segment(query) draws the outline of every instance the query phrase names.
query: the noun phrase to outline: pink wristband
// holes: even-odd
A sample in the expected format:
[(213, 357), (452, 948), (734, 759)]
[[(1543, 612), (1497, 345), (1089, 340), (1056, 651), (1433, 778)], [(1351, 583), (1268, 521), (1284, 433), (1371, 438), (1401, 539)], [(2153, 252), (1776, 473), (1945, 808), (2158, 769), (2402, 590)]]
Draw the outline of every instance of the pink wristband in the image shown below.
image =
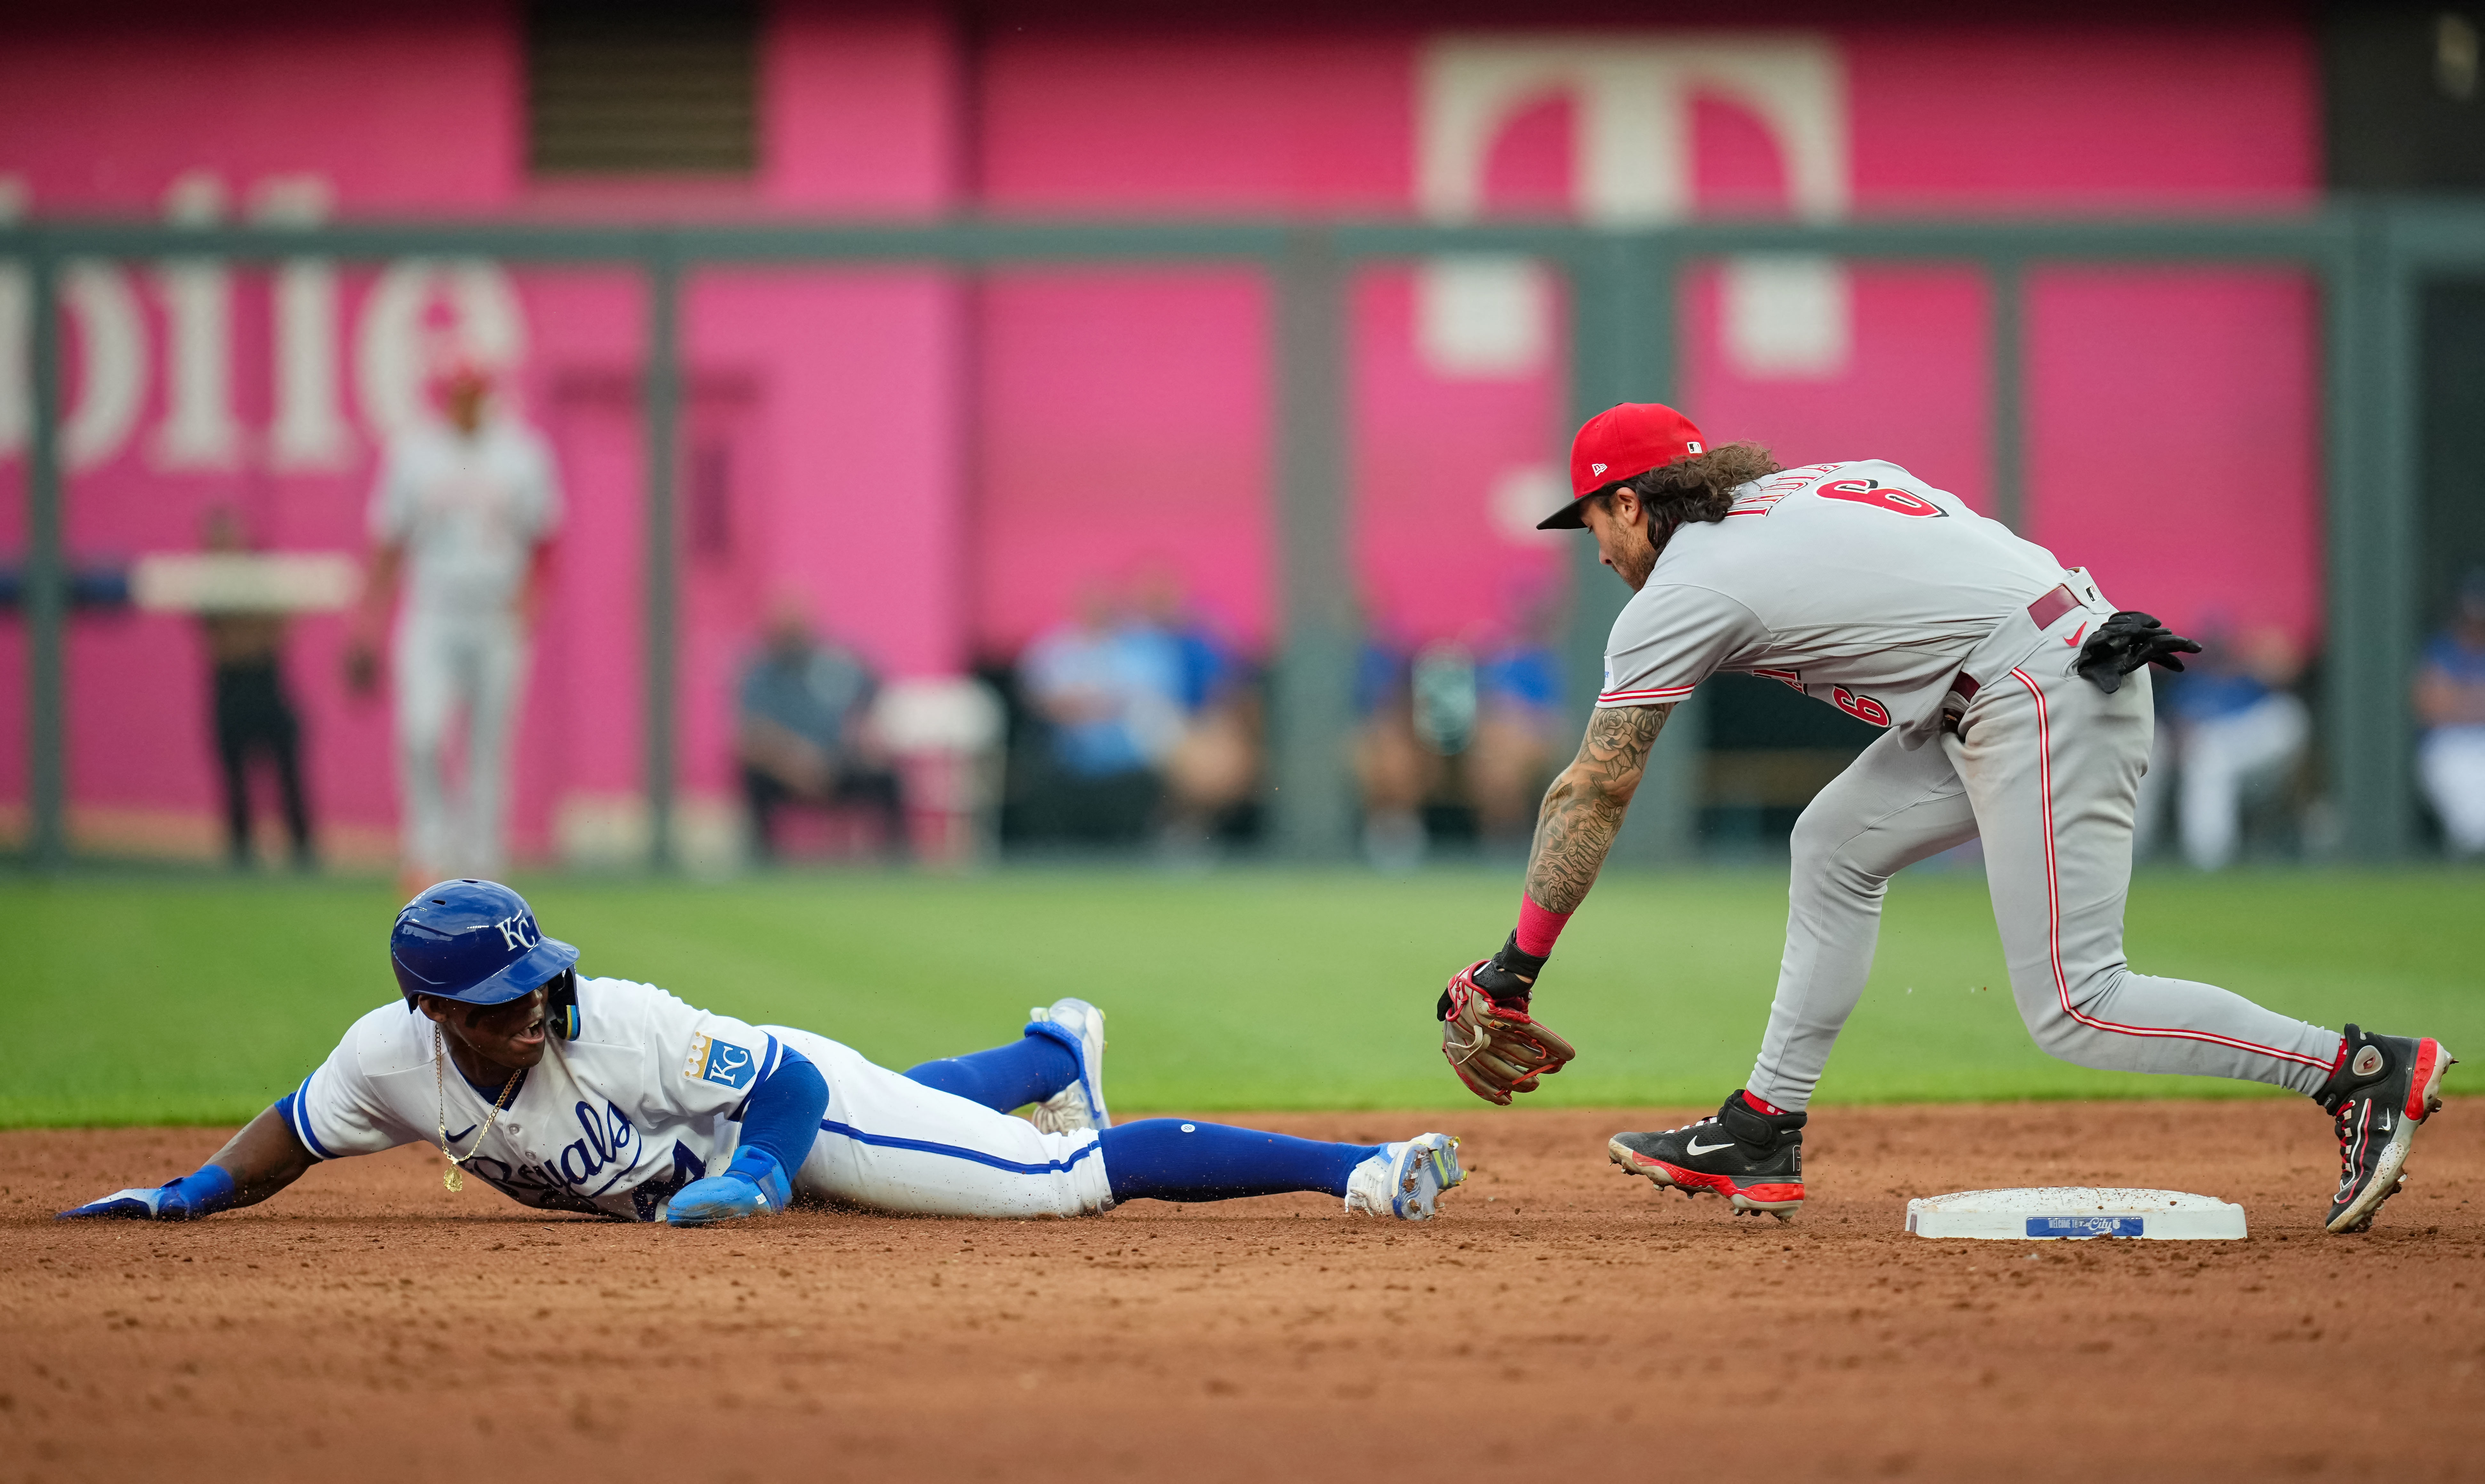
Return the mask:
[(1522, 902), (1516, 932), (1517, 947), (1522, 952), (1538, 958), (1548, 956), (1571, 914), (1548, 911), (1522, 892)]

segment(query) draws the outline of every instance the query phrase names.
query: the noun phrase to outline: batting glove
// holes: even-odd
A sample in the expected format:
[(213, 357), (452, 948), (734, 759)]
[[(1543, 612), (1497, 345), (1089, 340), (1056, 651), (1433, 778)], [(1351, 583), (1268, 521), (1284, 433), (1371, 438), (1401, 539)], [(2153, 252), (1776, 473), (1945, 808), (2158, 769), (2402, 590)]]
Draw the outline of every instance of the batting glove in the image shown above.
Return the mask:
[[(1473, 985), (1499, 1006), (1524, 1011), (1531, 1001), (1533, 985), (1548, 959), (1544, 957), (1530, 955), (1518, 948), (1515, 931), (1492, 958), (1473, 966), (1465, 976)], [(1452, 995), (1446, 988), (1437, 999), (1435, 1020), (1447, 1021), (1452, 1012)]]
[(56, 1220), (122, 1219), (130, 1220), (183, 1221), (205, 1216), (232, 1204), (237, 1188), (232, 1174), (212, 1163), (192, 1174), (159, 1187), (124, 1189), (103, 1199), (57, 1213)]
[(690, 1182), (673, 1196), (667, 1206), (666, 1222), (676, 1227), (692, 1227), (781, 1212), (790, 1201), (790, 1183), (779, 1161), (765, 1148), (743, 1147), (723, 1174)]
[(2172, 633), (2152, 615), (2133, 609), (2114, 612), (2083, 645), (2074, 667), (2079, 674), (2110, 694), (2118, 689), (2125, 676), (2151, 662), (2177, 673), (2185, 669), (2179, 655), (2202, 653), (2201, 644)]

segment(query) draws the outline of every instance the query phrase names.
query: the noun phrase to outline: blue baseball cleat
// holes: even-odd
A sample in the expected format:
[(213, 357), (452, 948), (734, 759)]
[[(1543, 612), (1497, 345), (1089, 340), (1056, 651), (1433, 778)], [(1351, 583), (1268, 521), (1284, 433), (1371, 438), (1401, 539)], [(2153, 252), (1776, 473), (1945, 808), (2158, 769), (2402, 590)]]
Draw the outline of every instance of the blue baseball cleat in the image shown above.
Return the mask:
[(1045, 1132), (1074, 1132), (1086, 1129), (1105, 1130), (1112, 1126), (1102, 1090), (1102, 1064), (1106, 1047), (1104, 1012), (1082, 999), (1067, 996), (1049, 1007), (1030, 1010), (1030, 1028), (1048, 1026), (1063, 1039), (1075, 1039), (1081, 1071), (1079, 1079), (1034, 1108), (1032, 1122)]
[(1458, 1158), (1459, 1139), (1433, 1131), (1408, 1142), (1386, 1144), (1380, 1152), (1358, 1165), (1351, 1174), (1345, 1209), (1410, 1221), (1430, 1220), (1435, 1213), (1441, 1193), (1461, 1183), (1465, 1174)]
[(725, 1173), (689, 1182), (671, 1197), (665, 1209), (665, 1221), (674, 1227), (693, 1227), (779, 1213), (790, 1201), (791, 1188), (778, 1160), (762, 1148), (740, 1149)]

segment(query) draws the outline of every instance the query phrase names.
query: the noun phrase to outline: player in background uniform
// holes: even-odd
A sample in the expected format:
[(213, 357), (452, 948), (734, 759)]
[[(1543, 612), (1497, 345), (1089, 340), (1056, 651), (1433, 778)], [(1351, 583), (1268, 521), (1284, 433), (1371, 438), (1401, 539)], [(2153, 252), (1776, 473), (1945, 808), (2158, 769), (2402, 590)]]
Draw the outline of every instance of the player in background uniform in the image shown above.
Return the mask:
[[(1135, 1198), (1202, 1201), (1297, 1191), (1328, 1191), (1352, 1211), (1419, 1221), (1433, 1216), (1441, 1191), (1462, 1181), (1454, 1139), (1434, 1132), (1380, 1147), (1324, 1143), (1215, 1124), (1158, 1119), (1112, 1126), (1102, 1089), (1103, 1013), (1076, 998), (1038, 1012), (1015, 1043), (894, 1073), (807, 1030), (751, 1024), (698, 1010), (648, 984), (575, 975), (578, 949), (542, 935), (525, 901), (500, 883), (460, 879), (428, 887), (397, 915), (390, 954), (402, 997), (358, 1019), (327, 1061), (250, 1123), (200, 1170), (158, 1188), (123, 1190), (61, 1217), (183, 1220), (267, 1199), (320, 1161), (426, 1141), (441, 1146), (451, 1191), (468, 1173), (526, 1205), (685, 1226), (774, 1214), (803, 1195), (896, 1214), (1006, 1218), (1082, 1215)], [(1034, 1103), (1033, 1121), (1009, 1116)]]
[(2426, 795), (2442, 823), (2446, 847), (2453, 858), (2485, 858), (2485, 567), (2469, 571), (2459, 588), (2450, 624), (2425, 643), (2413, 693), (2417, 719), (2423, 727), (2417, 761)]
[[(1471, 1089), (1503, 1103), (1570, 1054), (1555, 1037), (1548, 1054), (1525, 1009), (1557, 936), (1595, 880), (1669, 711), (1706, 677), (1724, 670), (1770, 677), (1887, 730), (1805, 810), (1793, 831), (1789, 933), (1775, 999), (1752, 1078), (1712, 1116), (1682, 1129), (1615, 1135), (1610, 1158), (1664, 1186), (1727, 1195), (1737, 1211), (1790, 1212), (1803, 1199), (1799, 1150), (1807, 1108), (1835, 1039), (1866, 986), (1888, 879), (1901, 868), (1980, 836), (2018, 1011), (2042, 1049), (2084, 1066), (2252, 1079), (2309, 1094), (2334, 1116), (2343, 1165), (2326, 1228), (2359, 1231), (2397, 1186), (2412, 1135), (2436, 1106), (2449, 1058), (2436, 1039), (2334, 1032), (2267, 1011), (2221, 987), (2133, 972), (2121, 944), (2136, 795), (2153, 736), (2148, 661), (2176, 668), (2193, 646), (2142, 613), (2115, 611), (2088, 576), (1888, 462), (1864, 460), (1784, 470), (1747, 444), (1712, 449), (1682, 415), (1659, 404), (1623, 404), (1589, 420), (1573, 442), (1572, 500), (1539, 528), (1591, 528), (1602, 557), (1635, 591), (1610, 634), (1603, 687), (1580, 752), (1544, 796), (1516, 931), (1497, 955), (1457, 975), (1442, 998), (1446, 1053)], [(1494, 1010), (1527, 1049), (1514, 1065), (1500, 1060)]]
[[(393, 441), (384, 457), (368, 516), (372, 551), (364, 601), (348, 654), (348, 676), (356, 690), (369, 690), (376, 681), (378, 634), (401, 585), (404, 598), (391, 649), (407, 889), (443, 875), (493, 876), (500, 870), (508, 742), (527, 667), (529, 635), (550, 542), (561, 520), (561, 503), (550, 451), (538, 436), (493, 403), (491, 380), (480, 368), (463, 364), (450, 372), (441, 386), (446, 420), (420, 424)], [(450, 726), (460, 712), (465, 723), (464, 789), (452, 794), (443, 769)]]

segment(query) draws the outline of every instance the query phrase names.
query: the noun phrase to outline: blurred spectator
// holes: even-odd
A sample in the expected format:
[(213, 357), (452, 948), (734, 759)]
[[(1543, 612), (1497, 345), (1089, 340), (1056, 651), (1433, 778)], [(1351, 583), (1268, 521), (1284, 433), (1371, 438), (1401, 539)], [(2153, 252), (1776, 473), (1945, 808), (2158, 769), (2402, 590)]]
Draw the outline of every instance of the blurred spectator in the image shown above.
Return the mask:
[(1020, 660), (1020, 689), (1047, 729), (1046, 773), (1025, 792), (1028, 832), (1039, 837), (1129, 845), (1144, 838), (1162, 788), (1162, 768), (1184, 739), (1182, 649), (1172, 636), (1151, 625), (1131, 621), (1102, 589), (1085, 594), (1077, 618), (1039, 636)]
[(1241, 677), (1241, 666), (1233, 652), (1207, 623), (1188, 607), (1178, 581), (1169, 574), (1158, 570), (1139, 581), (1134, 613), (1123, 627), (1142, 644), (1163, 643), (1171, 652), (1151, 662), (1171, 664), (1174, 700), (1185, 715), (1196, 715), (1227, 698)]
[[(281, 654), (287, 626), (278, 612), (214, 611), (202, 614), (200, 622), (211, 664), (212, 720), (223, 786), (229, 857), (235, 868), (248, 868), (252, 858), (252, 813), (249, 775), (254, 755), (263, 756), (274, 772), (295, 869), (310, 870), (315, 865), (310, 819), (299, 775), (299, 721), (282, 674)], [(203, 535), (206, 551), (238, 553), (250, 548), (234, 512), (221, 507), (209, 513)]]
[(1464, 643), (1442, 641), (1425, 645), (1410, 657), (1377, 642), (1363, 651), (1357, 677), (1354, 764), (1363, 805), (1363, 853), (1374, 868), (1394, 873), (1417, 867), (1439, 840), (1460, 841), (1472, 835), (1488, 847), (1524, 844), (1530, 839), (1560, 740), (1558, 661), (1544, 645), (1522, 641), (1503, 645), (1479, 662)]
[(1548, 645), (1519, 641), (1494, 652), (1477, 670), (1478, 713), (1465, 770), (1481, 831), (1488, 844), (1526, 844), (1532, 837), (1544, 791), (1558, 766), (1565, 725), (1560, 710), (1561, 686), (1558, 658)]
[[(497, 406), (490, 375), (478, 367), (460, 364), (440, 382), (445, 419), (421, 424), (391, 441), (371, 498), (369, 522), (373, 546), (364, 604), (347, 654), (348, 683), (365, 693), (378, 685), (378, 638), (403, 579), (405, 598), (391, 650), (405, 841), (404, 879), (413, 890), (443, 877), (502, 875), (504, 808), (509, 745), (528, 658), (528, 639), (561, 506), (553, 461), (541, 437)], [(451, 716), (463, 709), (466, 734), (463, 797), (453, 796), (445, 770)]]
[(2292, 688), (2303, 671), (2301, 651), (2281, 631), (2263, 628), (2232, 639), (2212, 632), (2204, 638), (2204, 652), (2169, 683), (2157, 764), (2144, 782), (2143, 816), (2153, 818), (2165, 798), (2163, 765), (2171, 754), (2175, 772), (2172, 791), (2184, 858), (2198, 870), (2220, 870), (2231, 863), (2238, 850), (2245, 802), (2283, 786), (2304, 753), (2310, 732), (2308, 710)]
[(1257, 695), (1233, 651), (1182, 599), (1178, 585), (1160, 575), (1141, 583), (1138, 616), (1131, 627), (1130, 641), (1142, 646), (1159, 641), (1168, 646), (1182, 732), (1162, 757), (1163, 796), (1159, 843), (1171, 854), (1188, 856), (1208, 850), (1255, 795), (1261, 771), (1261, 715)]
[(772, 610), (762, 647), (744, 667), (737, 689), (736, 757), (751, 821), (754, 854), (765, 861), (778, 856), (779, 815), (789, 804), (861, 808), (872, 816), (884, 846), (901, 849), (905, 839), (900, 786), (867, 721), (880, 682), (859, 655), (818, 637), (800, 604), (784, 599)]
[[(1362, 805), (1361, 847), (1367, 862), (1379, 871), (1410, 871), (1422, 863), (1430, 844), (1422, 814), (1426, 801), (1440, 785), (1445, 769), (1443, 758), (1418, 736), (1411, 661), (1403, 653), (1379, 642), (1369, 642), (1359, 657), (1354, 700), (1359, 720), (1352, 754)], [(1434, 725), (1444, 719), (1435, 707)]]
[(2464, 858), (2485, 855), (2485, 568), (2471, 570), (2461, 583), (2451, 623), (2427, 641), (2415, 686), (2415, 709), (2424, 730), (2417, 753), (2421, 779), (2427, 796), (2443, 824), (2447, 847), (2453, 855)]

